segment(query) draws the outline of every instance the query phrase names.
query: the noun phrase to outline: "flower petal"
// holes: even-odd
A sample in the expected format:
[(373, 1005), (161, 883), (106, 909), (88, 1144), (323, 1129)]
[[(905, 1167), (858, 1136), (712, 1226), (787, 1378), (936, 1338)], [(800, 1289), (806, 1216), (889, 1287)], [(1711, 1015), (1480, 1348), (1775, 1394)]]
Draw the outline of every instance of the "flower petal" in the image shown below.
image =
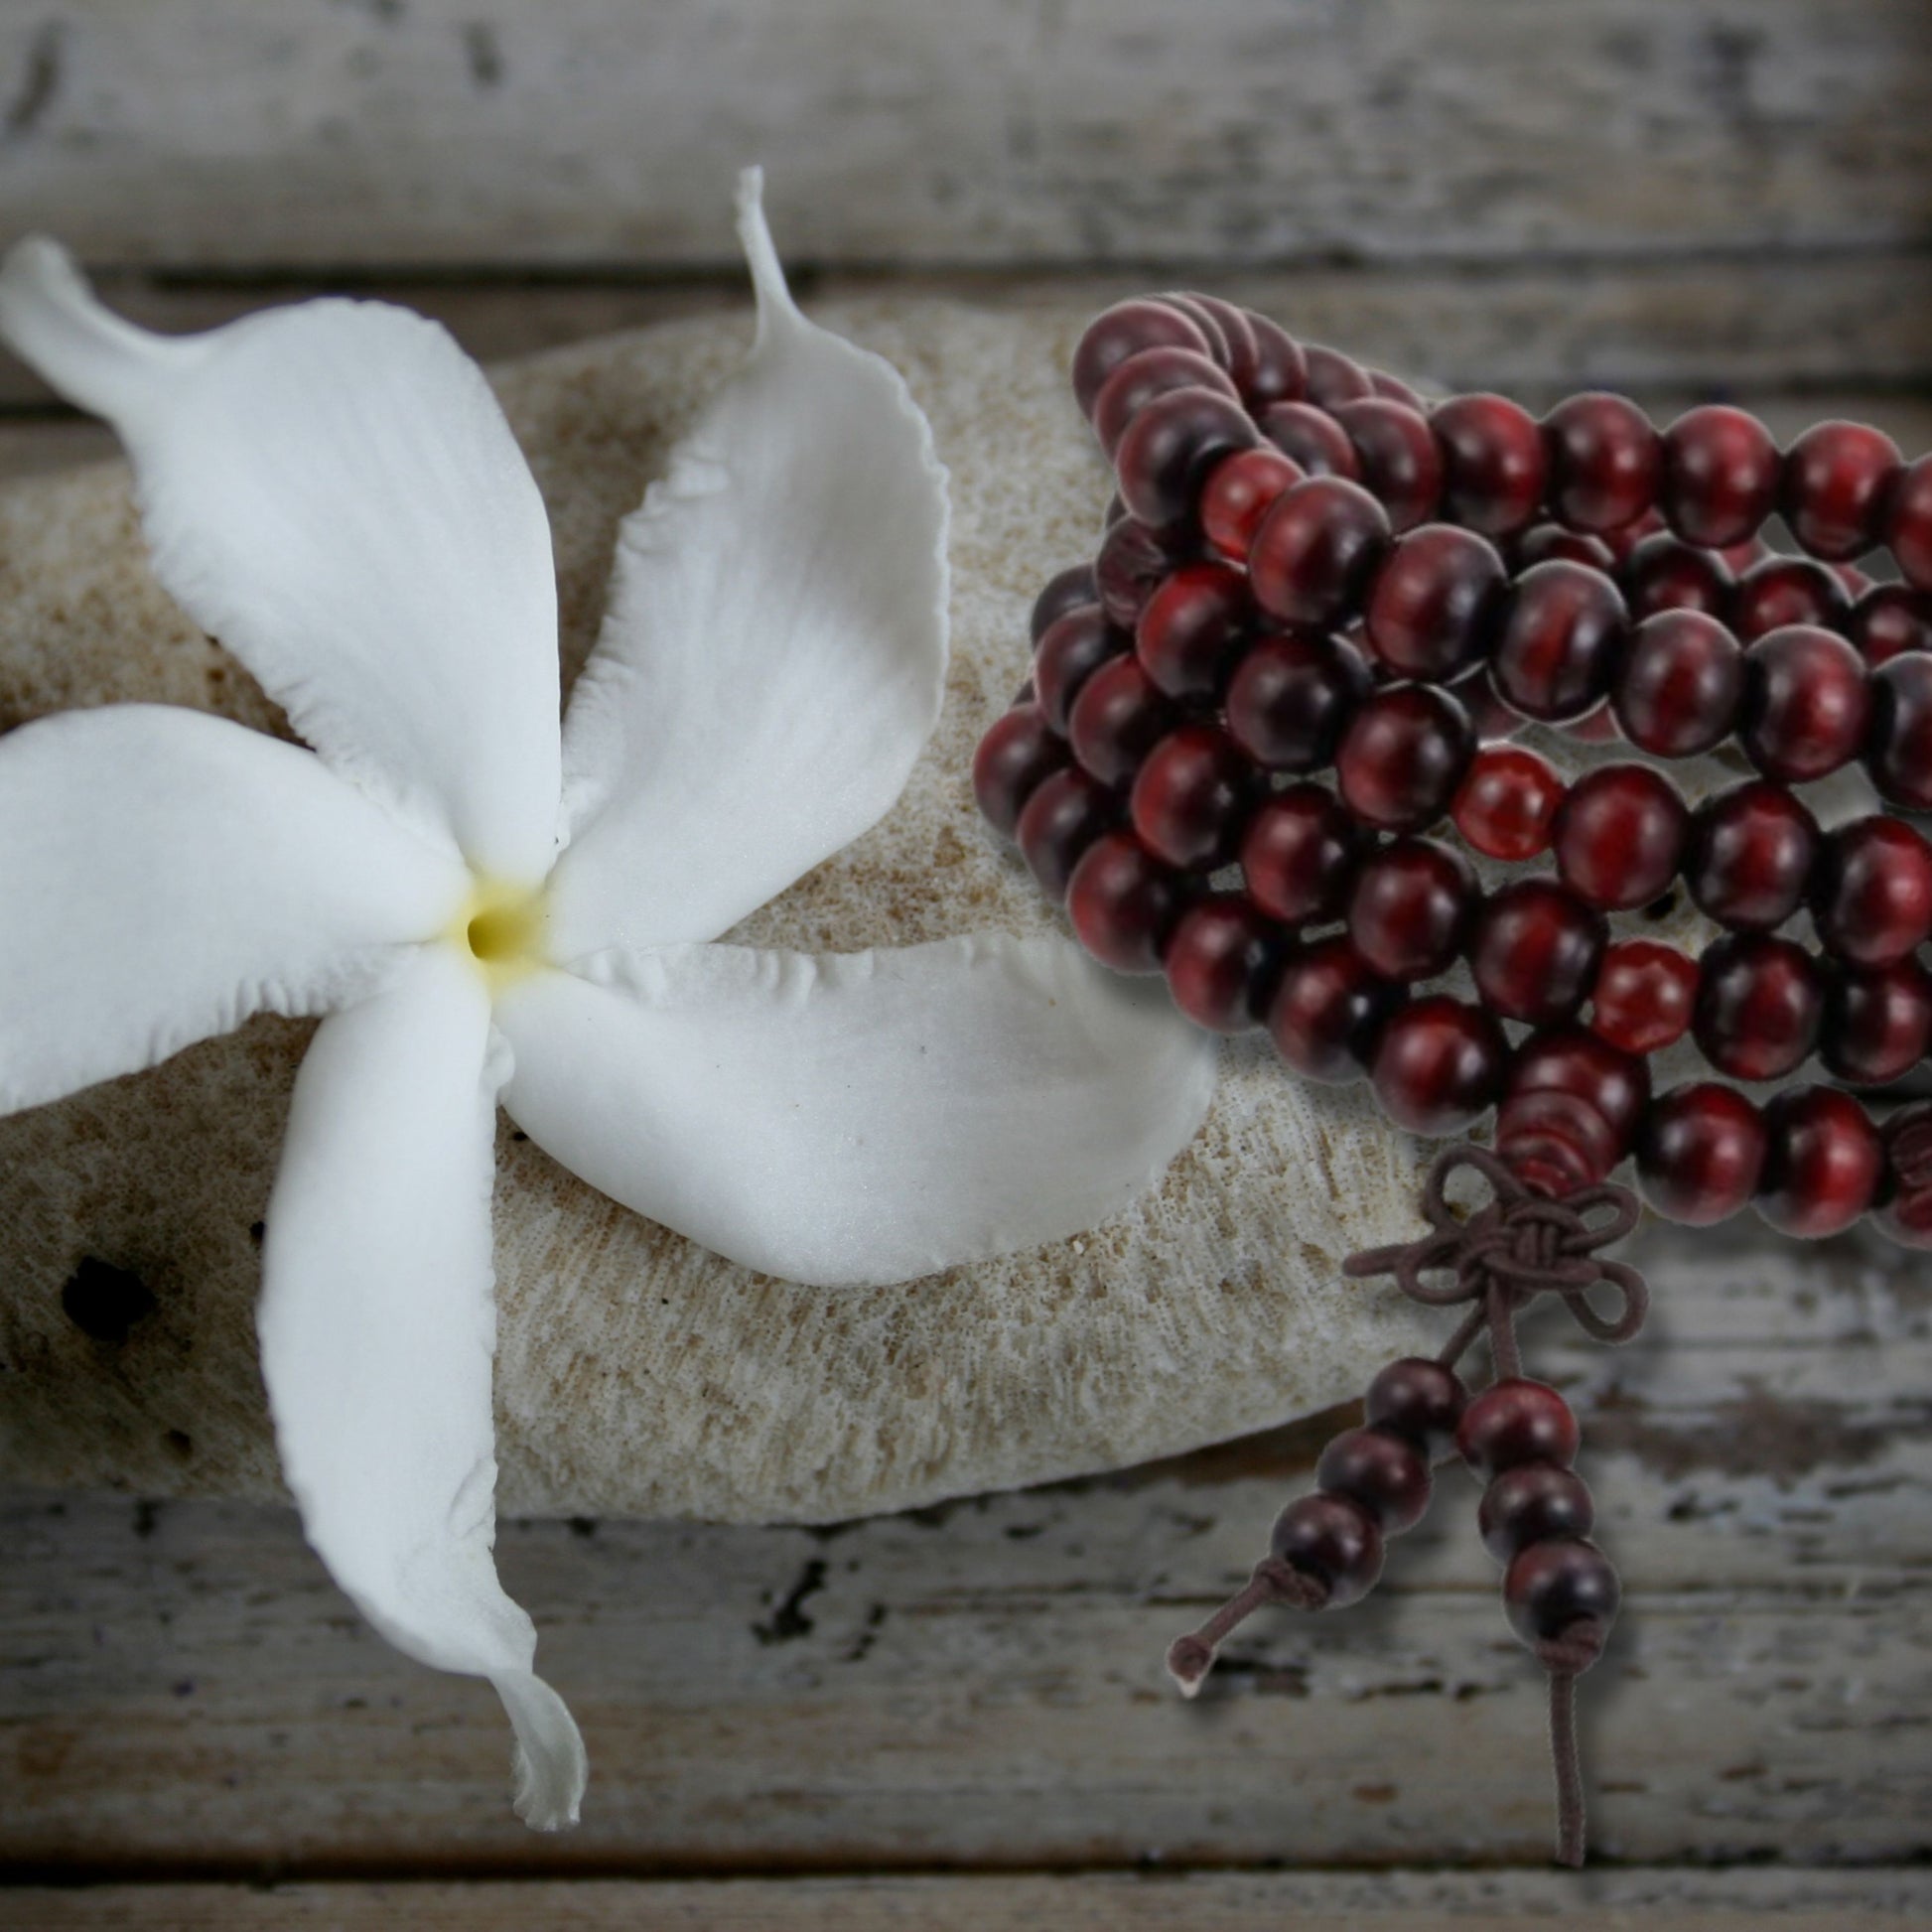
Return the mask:
[(780, 1277), (817, 1284), (893, 1282), (1072, 1234), (1123, 1208), (1190, 1139), (1207, 1106), (1215, 1064), (1212, 1041), (1176, 1014), (1161, 988), (1109, 976), (1063, 940), (976, 935), (907, 948), (823, 957), (717, 945), (599, 955), (580, 976), (553, 972), (524, 982), (498, 1001), (498, 1020), (517, 1061), (503, 1104), (534, 1140), (593, 1185), (734, 1260)]
[(555, 850), (560, 768), (556, 598), (547, 515), (531, 475), (483, 376), (441, 328), (401, 308), (330, 299), (259, 313), (205, 335), (164, 339), (136, 329), (100, 307), (66, 252), (44, 237), (28, 237), (0, 266), (0, 336), (71, 400), (111, 420), (131, 454), (156, 573), (189, 615), (241, 659), (330, 763), (424, 826), (444, 829), (479, 869), (521, 884), (541, 880)]
[(300, 1016), (329, 1010), (371, 989), (403, 957), (400, 949), (442, 930), (463, 903), (469, 878), (454, 850), (425, 841), (330, 772), (313, 754), (187, 708), (127, 705), (58, 715), (0, 735), (0, 1114), (17, 1110), (149, 1065), (198, 1040), (231, 1030), (256, 1011)]
[(553, 886), (553, 955), (712, 938), (875, 823), (894, 803), (939, 713), (947, 651), (946, 481), (925, 420), (892, 365), (809, 324), (792, 304), (760, 210), (757, 170), (740, 182), (740, 227), (759, 297), (758, 337), (748, 365), (725, 387), (621, 531), (609, 611), (599, 645), (574, 690), (565, 729), (567, 846)]
[(492, 1038), (484, 982), (454, 948), (425, 948), (388, 990), (323, 1024), (298, 1075), (282, 1162), (267, 1215), (259, 1324), (263, 1366), (283, 1466), (310, 1541), (343, 1588), (388, 1641), (427, 1665), (491, 1679), (517, 1732), (517, 1811), (541, 1830), (575, 1821), (587, 1770), (581, 1738), (560, 1698), (532, 1674), (535, 1628), (499, 1587), (493, 1563), (495, 1472), (490, 1381), (495, 1337), (490, 1221), (494, 1105), (506, 1058)]

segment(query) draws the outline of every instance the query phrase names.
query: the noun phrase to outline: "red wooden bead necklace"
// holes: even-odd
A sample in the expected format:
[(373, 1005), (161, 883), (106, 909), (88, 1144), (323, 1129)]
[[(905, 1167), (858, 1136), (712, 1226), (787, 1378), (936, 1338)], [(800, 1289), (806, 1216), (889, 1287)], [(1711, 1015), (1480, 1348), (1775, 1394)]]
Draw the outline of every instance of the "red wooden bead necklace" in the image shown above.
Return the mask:
[[(1262, 1603), (1338, 1608), (1374, 1586), (1385, 1543), (1424, 1514), (1435, 1461), (1453, 1449), (1486, 1484), (1478, 1519), (1514, 1629), (1549, 1671), (1562, 1862), (1585, 1856), (1573, 1684), (1599, 1654), (1619, 1604), (1616, 1572), (1593, 1543), (1575, 1417), (1558, 1391), (1522, 1375), (1514, 1321), (1538, 1295), (1556, 1294), (1589, 1334), (1614, 1343), (1635, 1334), (1647, 1306), (1641, 1277), (1600, 1253), (1635, 1226), (1638, 1194), (1609, 1178), (1627, 1159), (1653, 1211), (1702, 1226), (1752, 1206), (1774, 1228), (1808, 1238), (1869, 1216), (1895, 1241), (1932, 1249), (1932, 1102), (1895, 1106), (1880, 1123), (1844, 1086), (1882, 1086), (1923, 1064), (1932, 1041), (1932, 847), (1907, 819), (1878, 811), (1824, 832), (1794, 789), (1856, 762), (1898, 812), (1932, 812), (1932, 466), (1860, 424), (1821, 423), (1783, 452), (1753, 417), (1723, 405), (1693, 409), (1661, 432), (1621, 396), (1574, 395), (1542, 418), (1486, 393), (1436, 401), (1210, 296), (1173, 294), (1119, 303), (1089, 326), (1073, 357), (1073, 391), (1112, 462), (1118, 490), (1095, 561), (1060, 573), (1033, 609), (1034, 678), (978, 749), (977, 799), (1096, 959), (1122, 972), (1164, 973), (1180, 1010), (1217, 1033), (1264, 1027), (1293, 1071), (1320, 1082), (1367, 1080), (1390, 1120), (1425, 1137), (1461, 1138), (1494, 1112), (1489, 1146), (1456, 1145), (1432, 1168), (1422, 1204), (1429, 1235), (1344, 1264), (1464, 1316), (1438, 1358), (1396, 1361), (1369, 1386), (1365, 1424), (1328, 1444), (1311, 1493), (1284, 1509), (1250, 1584), (1168, 1657), (1191, 1695), (1226, 1634)], [(1653, 1092), (1647, 1058), (1688, 1035), (1718, 1075), (1781, 1082), (1815, 1057), (1830, 1081), (1783, 1087), (1762, 1103), (1716, 1079)], [(1681, 886), (1723, 933), (1698, 956), (1615, 925)], [(1510, 737), (1526, 719), (1635, 748), (1571, 779)], [(1691, 809), (1658, 764), (1729, 745), (1757, 772)], [(1488, 889), (1445, 828), (1486, 860), (1547, 866)], [(1455, 1366), (1485, 1337), (1495, 1379), (1472, 1397)], [(1775, 512), (1807, 555), (1777, 555), (1759, 535)], [(1489, 1193), (1472, 1213), (1448, 1197), (1464, 1171)], [(1882, 550), (1902, 581), (1874, 583), (1855, 562)], [(1465, 965), (1474, 999), (1430, 987)], [(1613, 1316), (1588, 1300), (1599, 1283), (1617, 1291)]]

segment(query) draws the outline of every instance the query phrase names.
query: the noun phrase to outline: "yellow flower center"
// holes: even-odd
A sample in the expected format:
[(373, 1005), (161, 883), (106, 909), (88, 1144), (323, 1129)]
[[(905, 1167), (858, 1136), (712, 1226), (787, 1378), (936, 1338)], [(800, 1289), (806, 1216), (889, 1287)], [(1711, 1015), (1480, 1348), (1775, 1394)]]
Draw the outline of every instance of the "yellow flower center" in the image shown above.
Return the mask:
[(542, 889), (507, 886), (479, 878), (469, 900), (451, 926), (450, 938), (467, 952), (496, 991), (549, 965), (543, 945), (546, 909)]

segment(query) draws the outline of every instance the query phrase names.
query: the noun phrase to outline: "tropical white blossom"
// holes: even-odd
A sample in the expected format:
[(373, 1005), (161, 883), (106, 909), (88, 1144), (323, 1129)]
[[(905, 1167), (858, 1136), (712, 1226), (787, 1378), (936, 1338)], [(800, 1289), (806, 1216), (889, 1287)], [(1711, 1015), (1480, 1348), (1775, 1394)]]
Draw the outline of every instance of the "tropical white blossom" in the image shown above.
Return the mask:
[(258, 1332), (283, 1467), (312, 1544), (371, 1624), (409, 1656), (493, 1683), (516, 1729), (517, 1811), (544, 1829), (576, 1819), (587, 1763), (573, 1719), (534, 1669), (535, 1629), (494, 1575), (492, 1177), (495, 1106), (593, 1185), (743, 1264), (803, 1283), (891, 1282), (1069, 1234), (1120, 1208), (1190, 1137), (1207, 1102), (1211, 1049), (1153, 990), (1126, 988), (1061, 941), (984, 937), (821, 958), (709, 942), (889, 810), (937, 718), (946, 658), (946, 487), (926, 423), (891, 366), (809, 324), (790, 302), (751, 173), (739, 218), (759, 301), (755, 348), (622, 529), (605, 628), (561, 725), (555, 585), (545, 506), (488, 386), (441, 329), (402, 309), (330, 299), (267, 312), (195, 338), (155, 338), (104, 311), (54, 243), (22, 240), (0, 268), (0, 335), (67, 396), (112, 421), (131, 456), (155, 571), (188, 613), (256, 674), (312, 752), (192, 710), (131, 704), (52, 717), (0, 739), (0, 1113), (48, 1102), (269, 1013), (325, 1017), (302, 1065), (267, 1218)]

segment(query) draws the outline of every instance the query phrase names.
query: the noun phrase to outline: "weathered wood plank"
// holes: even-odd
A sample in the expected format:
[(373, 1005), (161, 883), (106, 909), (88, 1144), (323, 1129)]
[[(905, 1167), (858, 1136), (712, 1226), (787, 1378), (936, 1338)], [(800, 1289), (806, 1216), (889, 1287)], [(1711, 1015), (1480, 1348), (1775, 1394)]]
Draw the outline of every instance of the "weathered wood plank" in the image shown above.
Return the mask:
[[(488, 1692), (408, 1666), (358, 1624), (280, 1513), (237, 1507), (16, 1499), (0, 1530), (0, 1758), (16, 1796), (0, 1818), (0, 1857), (65, 1869), (274, 1863), (318, 1871), (437, 1857), (507, 1869), (800, 1869), (936, 1863), (1444, 1860), (1540, 1857), (1547, 1825), (1539, 1686), (1501, 1622), (1493, 1572), (1470, 1535), (1473, 1486), (1448, 1471), (1436, 1517), (1399, 1548), (1383, 1590), (1344, 1618), (1268, 1620), (1242, 1636), (1211, 1696), (1182, 1707), (1160, 1677), (1162, 1648), (1244, 1570), (1280, 1501), (1300, 1488), (1327, 1425), (1312, 1424), (1158, 1468), (816, 1533), (604, 1523), (505, 1525), (500, 1551), (507, 1584), (544, 1629), (544, 1662), (583, 1717), (597, 1772), (584, 1829), (562, 1841), (524, 1835), (501, 1805), (503, 1737)], [(1587, 1364), (1553, 1329), (1533, 1337), (1534, 1360), (1579, 1390), (1606, 1539), (1622, 1558), (1632, 1607), (1587, 1701), (1601, 1847), (1619, 1859), (1899, 1859), (1921, 1854), (1932, 1809), (1932, 1356), (1923, 1342), (1658, 1347)]]
[(1826, 1873), (1741, 1871), (1720, 1875), (1690, 1871), (1597, 1871), (1585, 1881), (1544, 1874), (1314, 1874), (1216, 1872), (1136, 1875), (863, 1877), (693, 1882), (587, 1879), (568, 1881), (99, 1886), (72, 1890), (17, 1890), (0, 1898), (10, 1932), (254, 1932), (267, 1928), (369, 1932), (405, 1921), (425, 1932), (524, 1932), (532, 1926), (569, 1932), (1005, 1932), (1038, 1925), (1073, 1932), (1437, 1932), (1447, 1924), (1547, 1924), (1555, 1913), (1576, 1932), (1751, 1932), (1768, 1922), (1787, 1932), (1857, 1932), (1932, 1915), (1932, 1876), (1913, 1870)]
[[(1678, 393), (1795, 388), (1920, 389), (1932, 386), (1932, 257), (1895, 254), (1824, 261), (1764, 259), (1703, 263), (1641, 262), (1563, 266), (1504, 264), (1478, 271), (1429, 264), (1340, 267), (1315, 264), (1282, 275), (1200, 268), (1192, 278), (1276, 317), (1308, 340), (1329, 342), (1382, 366), (1432, 374), (1458, 387), (1495, 387), (1537, 400), (1553, 389), (1594, 383)], [(219, 282), (111, 271), (100, 277), (106, 298), (149, 326), (177, 331), (210, 327), (261, 306), (343, 286), (413, 306), (447, 323), (474, 353), (488, 361), (698, 312), (744, 312), (749, 297), (737, 266), (696, 279), (507, 281), (397, 276)], [(1154, 270), (1128, 275), (1014, 273), (797, 276), (808, 302), (941, 296), (1002, 308), (1043, 309), (1080, 317), (1165, 280)], [(50, 393), (13, 358), (0, 351), (0, 409), (47, 403)]]
[(1289, 9), (1269, 0), (1020, 0), (906, 7), (894, 0), (687, 0), (641, 9), (624, 0), (557, 0), (538, 11), (450, 0), (365, 0), (321, 9), (295, 0), (51, 0), (0, 20), (0, 228), (49, 224), (104, 259), (196, 265), (522, 261), (713, 264), (730, 258), (729, 180), (746, 159), (768, 164), (781, 228), (799, 259), (830, 262), (1301, 261), (1340, 253), (1507, 256), (1578, 248), (1657, 251), (1922, 244), (1932, 221), (1932, 61), (1922, 0), (1771, 0), (1716, 12), (1665, 0), (1318, 0)]

